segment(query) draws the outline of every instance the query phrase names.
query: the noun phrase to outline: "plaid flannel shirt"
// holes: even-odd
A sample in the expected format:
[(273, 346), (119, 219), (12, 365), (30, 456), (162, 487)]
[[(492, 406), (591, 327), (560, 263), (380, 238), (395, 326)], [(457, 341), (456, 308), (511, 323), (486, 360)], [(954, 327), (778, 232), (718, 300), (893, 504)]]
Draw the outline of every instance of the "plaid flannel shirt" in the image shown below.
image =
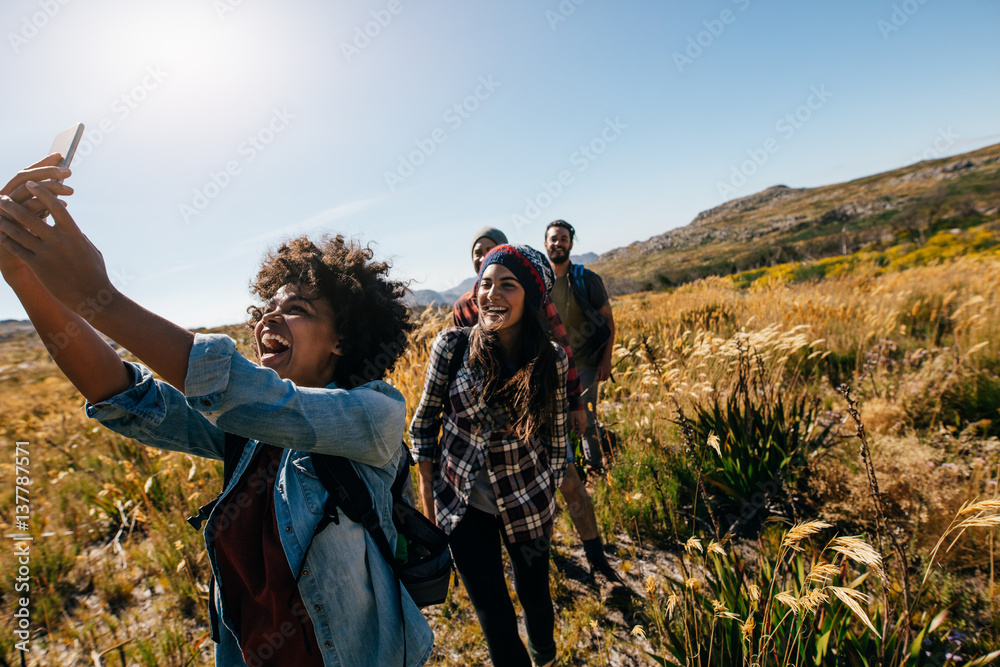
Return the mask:
[[(550, 320), (553, 330), (553, 334), (556, 340), (566, 353), (568, 360), (568, 369), (566, 384), (569, 412), (586, 409), (582, 402), (580, 382), (568, 338), (568, 333), (552, 300), (546, 295), (542, 307), (543, 315)], [(478, 309), (475, 296), (475, 287), (457, 300), (453, 306), (453, 322), (456, 327), (474, 327), (478, 322)]]
[[(468, 365), (468, 350), (451, 386), (447, 386), (449, 366), (460, 330), (452, 328), (439, 333), (432, 346), (423, 393), (410, 426), (415, 461), (433, 461), (433, 485), (438, 525), (449, 534), (464, 516), (473, 484), (488, 457), (488, 472), (508, 542), (532, 541), (550, 536), (555, 509), (555, 493), (565, 476), (567, 444), (565, 386), (560, 382), (556, 397), (556, 417), (545, 432), (526, 442), (515, 439), (503, 426), (509, 420), (503, 407), (486, 405), (480, 395), (481, 378)], [(568, 365), (564, 354), (559, 354), (557, 366), (559, 377), (565, 377)]]

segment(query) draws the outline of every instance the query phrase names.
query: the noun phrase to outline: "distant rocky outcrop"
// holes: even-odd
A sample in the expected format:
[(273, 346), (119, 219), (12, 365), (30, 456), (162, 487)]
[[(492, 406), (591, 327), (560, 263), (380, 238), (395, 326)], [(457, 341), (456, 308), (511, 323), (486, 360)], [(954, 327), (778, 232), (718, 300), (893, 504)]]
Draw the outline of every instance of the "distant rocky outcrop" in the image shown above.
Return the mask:
[(911, 232), (921, 236), (941, 225), (954, 227), (994, 218), (1000, 210), (1000, 143), (971, 153), (919, 163), (845, 183), (815, 188), (793, 188), (780, 184), (748, 196), (736, 199), (699, 213), (689, 224), (602, 254), (593, 263), (613, 294), (679, 284), (709, 275), (723, 275), (779, 262), (812, 260), (849, 251)]
[(5, 320), (0, 320), (0, 340), (13, 335), (34, 332), (34, 328), (30, 321), (26, 320), (19, 320), (7, 319)]

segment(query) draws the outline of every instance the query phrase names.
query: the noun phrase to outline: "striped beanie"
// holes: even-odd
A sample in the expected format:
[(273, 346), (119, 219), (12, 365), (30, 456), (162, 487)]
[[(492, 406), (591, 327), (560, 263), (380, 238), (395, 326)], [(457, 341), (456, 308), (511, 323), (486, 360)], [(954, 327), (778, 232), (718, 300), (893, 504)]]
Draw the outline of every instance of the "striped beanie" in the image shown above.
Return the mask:
[(487, 267), (493, 264), (500, 264), (512, 272), (525, 291), (526, 301), (536, 310), (540, 309), (543, 299), (551, 290), (554, 284), (554, 274), (546, 256), (539, 251), (529, 246), (521, 244), (506, 244), (492, 248), (482, 262), (479, 274), (480, 283)]

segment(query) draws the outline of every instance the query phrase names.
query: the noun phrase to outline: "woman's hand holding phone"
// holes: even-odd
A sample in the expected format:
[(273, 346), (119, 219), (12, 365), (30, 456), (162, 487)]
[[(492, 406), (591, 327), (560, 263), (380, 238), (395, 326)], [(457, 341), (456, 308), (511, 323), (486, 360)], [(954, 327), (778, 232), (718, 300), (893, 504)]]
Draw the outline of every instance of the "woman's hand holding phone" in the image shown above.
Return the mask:
[(73, 189), (61, 182), (72, 174), (70, 169), (59, 166), (63, 160), (59, 154), (53, 153), (17, 173), (0, 191), (0, 195), (8, 197), (18, 203), (23, 204), (30, 210), (36, 213), (43, 211), (44, 207), (31, 195), (25, 186), (27, 182), (32, 181), (44, 184), (49, 191), (58, 196), (67, 196), (73, 194)]
[(115, 290), (108, 276), (102, 255), (81, 231), (63, 204), (51, 190), (55, 185), (30, 181), (23, 183), (26, 189), (44, 208), (52, 212), (53, 222), (51, 226), (26, 207), (7, 197), (0, 199), (0, 244), (8, 252), (27, 265), (49, 293), (72, 310), (89, 298), (107, 291), (114, 295)]
[[(21, 171), (0, 189), (0, 201), (6, 200), (21, 205), (36, 216), (47, 213), (47, 209), (28, 189), (26, 185), (29, 181), (39, 182), (49, 193), (58, 196), (67, 196), (73, 194), (73, 189), (60, 181), (71, 176), (71, 170), (58, 166), (63, 161), (61, 155), (52, 154)], [(0, 270), (5, 280), (13, 285), (12, 281), (34, 277), (23, 261), (4, 247), (0, 247)], [(0, 228), (0, 246), (6, 241), (6, 235)], [(66, 206), (61, 200), (57, 200), (61, 206)]]
[[(42, 219), (49, 217), (49, 209), (26, 187), (28, 182), (40, 183), (48, 193), (57, 196), (68, 196), (73, 194), (73, 189), (61, 182), (72, 174), (69, 168), (85, 129), (81, 122), (56, 135), (49, 151), (49, 155), (16, 174), (0, 191), (0, 201), (6, 199), (21, 205), (36, 216)], [(13, 285), (12, 280), (33, 278), (23, 259), (4, 247), (0, 247), (0, 271), (8, 283)], [(8, 239), (0, 228), (0, 246), (5, 246)], [(60, 208), (65, 208), (65, 202), (56, 198)]]

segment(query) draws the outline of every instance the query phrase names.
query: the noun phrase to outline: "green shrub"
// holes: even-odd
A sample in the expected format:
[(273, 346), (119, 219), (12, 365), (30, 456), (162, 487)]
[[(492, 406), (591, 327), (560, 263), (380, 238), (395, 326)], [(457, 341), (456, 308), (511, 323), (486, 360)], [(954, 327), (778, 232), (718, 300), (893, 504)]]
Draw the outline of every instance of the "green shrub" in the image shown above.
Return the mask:
[(750, 368), (750, 351), (740, 348), (738, 363), (738, 374), (734, 389), (725, 395), (715, 394), (707, 401), (694, 405), (688, 436), (698, 443), (708, 443), (713, 446), (704, 449), (701, 467), (703, 480), (716, 514), (724, 517), (720, 529), (744, 532), (760, 525), (772, 507), (788, 508), (791, 492), (808, 462), (833, 442), (830, 436), (833, 423), (822, 424), (818, 418), (822, 411), (818, 400), (803, 392), (798, 398), (788, 399), (772, 384), (765, 382), (760, 373), (752, 374)]

